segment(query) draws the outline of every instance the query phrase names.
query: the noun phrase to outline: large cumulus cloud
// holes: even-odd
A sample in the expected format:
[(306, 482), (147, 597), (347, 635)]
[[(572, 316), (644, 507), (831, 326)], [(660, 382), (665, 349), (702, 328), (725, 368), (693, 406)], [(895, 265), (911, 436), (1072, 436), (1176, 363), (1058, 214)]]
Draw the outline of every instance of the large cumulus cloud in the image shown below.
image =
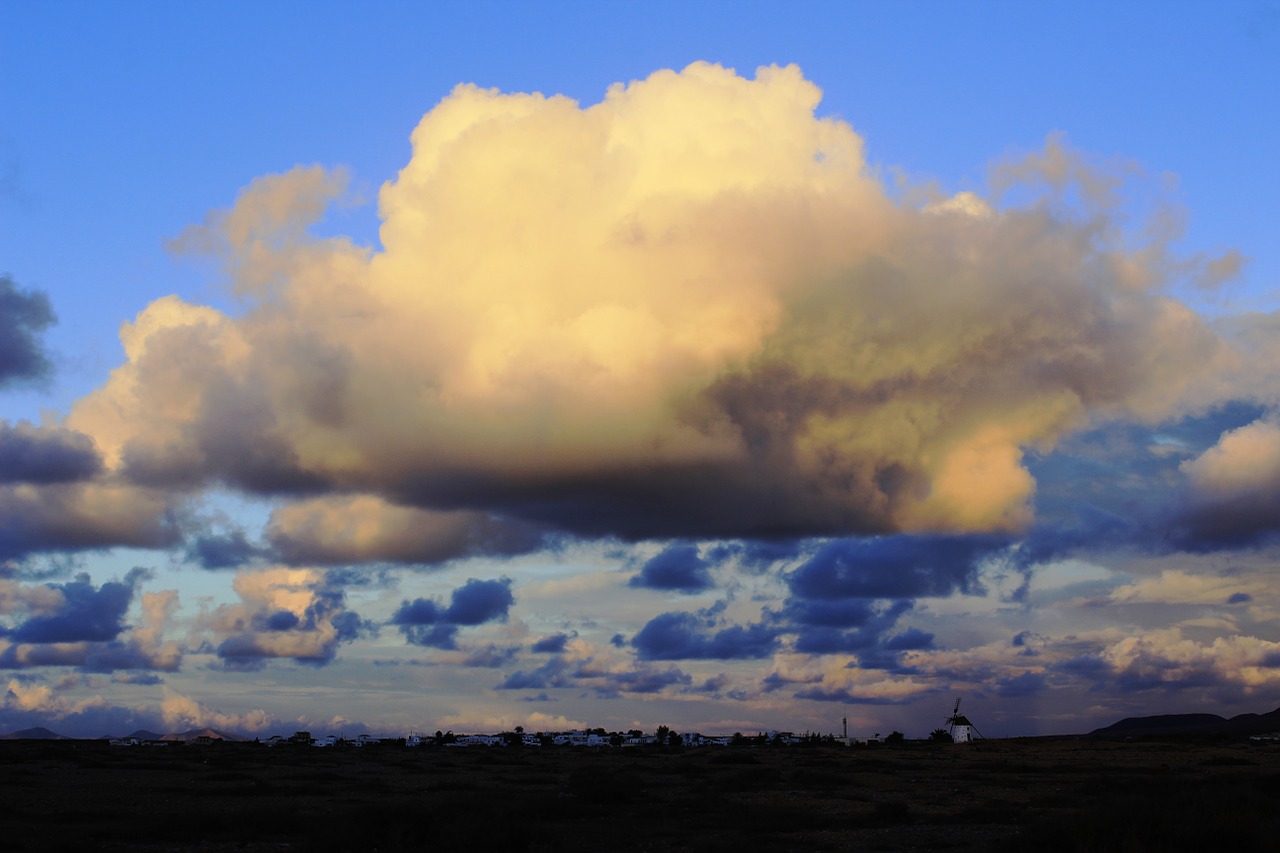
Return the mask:
[[(1003, 170), (1001, 181), (1029, 183), (1033, 202), (1001, 207), (972, 193), (915, 204), (896, 200), (865, 162), (861, 137), (845, 122), (816, 115), (821, 92), (795, 68), (760, 68), (754, 79), (703, 63), (611, 88), (599, 104), (460, 86), (426, 115), (413, 134), (413, 158), (379, 194), (380, 248), (309, 236), (308, 228), (345, 189), (343, 173), (308, 167), (255, 180), (232, 207), (183, 235), (176, 244), (217, 253), (245, 309), (237, 317), (168, 296), (147, 307), (122, 332), (127, 358), (103, 387), (77, 404), (67, 425), (93, 438), (109, 471), (140, 487), (192, 489), (216, 484), (308, 502), (277, 513), (271, 533), (286, 561), (431, 560), (462, 554), (519, 552), (540, 529), (631, 538), (772, 537), (903, 531), (1006, 531), (1029, 524), (1035, 483), (1023, 462), (1024, 449), (1047, 450), (1070, 431), (1114, 416), (1157, 420), (1177, 411), (1187, 387), (1223, 355), (1216, 335), (1161, 289), (1168, 268), (1160, 251), (1128, 245), (1107, 204), (1107, 177), (1054, 137), (1042, 153)], [(382, 519), (343, 532), (312, 521), (344, 507)]]

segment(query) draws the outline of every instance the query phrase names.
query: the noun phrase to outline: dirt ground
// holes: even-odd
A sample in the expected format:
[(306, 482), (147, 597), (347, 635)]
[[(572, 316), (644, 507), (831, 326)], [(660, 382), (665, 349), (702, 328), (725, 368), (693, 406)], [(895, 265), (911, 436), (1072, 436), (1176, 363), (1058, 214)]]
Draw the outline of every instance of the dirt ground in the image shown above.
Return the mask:
[(339, 850), (694, 851), (792, 850), (923, 851), (1280, 851), (1280, 746), (1233, 742), (1124, 742), (1038, 738), (979, 742), (971, 745), (905, 744), (894, 748), (778, 747), (662, 749), (376, 748), (353, 749), (275, 748), (244, 744), (158, 748), (112, 748), (96, 742), (0, 742), (0, 818), (6, 850), (283, 851)]

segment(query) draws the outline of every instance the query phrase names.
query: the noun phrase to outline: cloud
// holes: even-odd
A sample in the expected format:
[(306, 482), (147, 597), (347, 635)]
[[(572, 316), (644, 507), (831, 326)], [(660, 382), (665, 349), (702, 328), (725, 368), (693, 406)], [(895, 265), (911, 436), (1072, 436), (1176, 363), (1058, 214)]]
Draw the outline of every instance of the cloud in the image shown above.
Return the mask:
[[(837, 608), (826, 607), (816, 602), (789, 602), (784, 614), (795, 622), (799, 632), (793, 648), (799, 652), (817, 654), (856, 653), (874, 663), (876, 669), (890, 665), (878, 656), (877, 652), (890, 649), (882, 635), (896, 624), (900, 616), (912, 609), (911, 601), (898, 601), (882, 606), (870, 601), (854, 599), (844, 602)], [(919, 634), (909, 632), (908, 637), (917, 638)]]
[(571, 664), (565, 658), (557, 656), (531, 671), (519, 670), (508, 675), (496, 688), (502, 690), (516, 690), (520, 689), (543, 690), (549, 688), (573, 686), (572, 679), (566, 674)]
[(1269, 585), (1269, 579), (1241, 577), (1229, 574), (1225, 576), (1208, 576), (1170, 568), (1161, 571), (1158, 576), (1141, 578), (1112, 590), (1108, 596), (1108, 604), (1196, 604), (1213, 605), (1247, 603), (1254, 598), (1242, 588), (1250, 588), (1262, 593)]
[(95, 589), (85, 574), (68, 583), (24, 586), (10, 582), (0, 582), (0, 613), (24, 613), (28, 617), (12, 628), (0, 628), (0, 667), (15, 669), (51, 666), (77, 668), (83, 672), (112, 672), (121, 670), (178, 671), (184, 654), (178, 644), (163, 640), (163, 633), (177, 606), (177, 593), (172, 590), (141, 595), (142, 617), (137, 626), (126, 625), (126, 613), (143, 579), (150, 575), (146, 569), (133, 569), (123, 581), (110, 581)]
[(761, 623), (744, 626), (736, 625), (715, 630), (716, 620), (712, 615), (706, 613), (668, 612), (654, 617), (631, 639), (640, 660), (716, 659), (721, 660), (765, 658), (774, 652), (777, 646), (779, 631), (774, 627)]
[(518, 646), (503, 648), (491, 643), (483, 647), (474, 650), (467, 654), (460, 664), (465, 667), (496, 668), (504, 666), (512, 661), (516, 657), (520, 650)]
[(160, 708), (161, 715), (166, 726), (173, 731), (191, 728), (213, 728), (231, 733), (264, 731), (277, 721), (265, 711), (256, 709), (241, 713), (221, 712), (211, 708), (190, 697), (165, 688)]
[(33, 553), (80, 550), (120, 546), (146, 548), (162, 548), (179, 543), (181, 536), (173, 510), (181, 498), (150, 489), (140, 489), (111, 477), (94, 481), (32, 485), (27, 483), (0, 485), (0, 559), (21, 558)]
[(1265, 418), (1224, 433), (1216, 444), (1197, 457), (1180, 465), (1189, 489), (1177, 520), (1183, 528), (1180, 537), (1181, 544), (1190, 547), (1226, 547), (1252, 544), (1280, 532), (1280, 426), (1274, 418)]
[(531, 651), (537, 653), (559, 653), (565, 650), (567, 642), (571, 639), (570, 635), (562, 633), (559, 633), (542, 638), (531, 645)]
[(51, 365), (38, 336), (57, 320), (47, 296), (39, 291), (22, 291), (9, 275), (0, 275), (0, 388), (22, 381), (43, 378), (51, 369)]
[(696, 546), (689, 544), (673, 544), (646, 562), (639, 573), (630, 579), (628, 586), (680, 592), (690, 594), (704, 591), (713, 587), (714, 583), (709, 572), (709, 563), (700, 557)]
[(795, 698), (814, 701), (833, 702), (856, 705), (898, 705), (905, 704), (916, 698), (915, 696), (905, 696), (901, 697), (870, 695), (861, 693), (851, 689), (827, 689), (819, 687), (814, 687), (799, 691), (795, 694)]
[(1049, 682), (1045, 674), (1036, 672), (1025, 672), (1015, 676), (997, 679), (994, 686), (996, 694), (1003, 697), (1017, 697), (1037, 695), (1050, 687)]
[(372, 495), (323, 497), (295, 503), (273, 510), (267, 532), (272, 549), (280, 560), (293, 565), (306, 564), (332, 565), (379, 561), (403, 563), (437, 563), (451, 559), (478, 556), (508, 556), (532, 551), (547, 543), (542, 531), (534, 525), (499, 518), (489, 513), (472, 511), (432, 511), (390, 504)]
[(237, 568), (264, 555), (264, 549), (250, 542), (245, 532), (239, 529), (234, 529), (224, 533), (207, 532), (190, 536), (185, 549), (188, 558), (205, 569)]
[(58, 428), (38, 429), (25, 421), (11, 427), (8, 423), (0, 423), (0, 483), (32, 483), (36, 484), (70, 482), (92, 479), (101, 469), (101, 461), (91, 439), (85, 435)]
[(616, 693), (647, 694), (659, 693), (669, 687), (691, 685), (692, 677), (675, 667), (660, 670), (646, 667), (642, 667), (634, 670), (611, 674), (606, 685), (598, 689), (605, 695)]
[(456, 648), (456, 634), (460, 628), (479, 625), (491, 621), (505, 621), (514, 600), (511, 590), (511, 581), (508, 577), (495, 580), (472, 579), (452, 592), (450, 605), (446, 608), (436, 600), (421, 598), (403, 601), (391, 619), (391, 624), (398, 626), (408, 642), (416, 645), (446, 649)]
[(504, 620), (510, 607), (515, 602), (511, 590), (511, 580), (507, 578), (502, 579), (486, 581), (471, 579), (463, 586), (453, 591), (450, 606), (444, 614), (445, 619), (452, 623), (463, 626), (475, 626), (489, 621)]
[(773, 692), (792, 684), (819, 683), (823, 680), (823, 675), (809, 675), (797, 676), (775, 671), (761, 679), (761, 686), (765, 693)]
[(62, 593), (62, 603), (54, 612), (34, 616), (3, 632), (7, 639), (20, 644), (40, 644), (112, 641), (125, 629), (124, 620), (126, 611), (141, 580), (149, 574), (146, 569), (133, 569), (123, 581), (110, 581), (94, 589), (87, 575), (81, 575), (74, 580), (63, 584), (49, 584), (48, 588)]
[(1255, 637), (1238, 635), (1217, 637), (1206, 643), (1193, 640), (1177, 627), (1148, 632), (1144, 635), (1124, 637), (1106, 646), (1099, 656), (1107, 667), (1106, 674), (1109, 689), (1126, 693), (1159, 690), (1213, 689), (1223, 695), (1232, 697), (1274, 690), (1280, 683), (1280, 672), (1275, 669), (1273, 661), (1280, 652), (1280, 644)]
[(1238, 249), (1230, 249), (1215, 257), (1205, 259), (1201, 268), (1195, 280), (1197, 286), (1207, 290), (1216, 288), (1227, 282), (1239, 278), (1250, 259), (1246, 258)]
[(1008, 547), (1009, 539), (989, 536), (893, 536), (861, 539), (843, 539), (830, 541), (785, 578), (795, 598), (821, 603), (839, 599), (906, 598), (949, 595), (954, 592), (970, 593), (979, 591), (978, 575), (983, 561), (999, 558)]
[[(999, 204), (974, 192), (921, 204), (897, 201), (864, 160), (862, 139), (844, 122), (816, 115), (822, 93), (795, 68), (761, 67), (752, 80), (715, 65), (698, 63), (610, 89), (599, 104), (460, 86), (425, 116), (412, 135), (413, 157), (379, 195), (380, 247), (312, 236), (309, 229), (345, 191), (345, 176), (311, 166), (260, 179), (177, 243), (217, 254), (245, 309), (236, 316), (167, 296), (146, 307), (122, 332), (127, 359), (101, 388), (75, 404), (66, 426), (93, 438), (110, 472), (149, 488), (192, 489), (218, 484), (296, 501), (277, 510), (270, 539), (285, 563), (420, 562), (529, 550), (544, 530), (626, 538), (779, 538), (901, 532), (1017, 531), (1030, 524), (1036, 484), (1023, 458), (1094, 422), (1124, 417), (1153, 422), (1180, 413), (1190, 389), (1224, 360), (1222, 342), (1191, 311), (1163, 294), (1162, 253), (1127, 247), (1111, 189), (1125, 171), (1090, 162), (1059, 138), (1000, 171), (1001, 191), (1017, 180), (1048, 187), (1056, 203)], [(1087, 202), (1082, 212), (1069, 207), (1075, 188)]]
[(290, 659), (298, 663), (322, 666), (333, 661), (339, 645), (376, 634), (376, 627), (346, 607), (345, 593), (327, 585), (324, 574), (318, 570), (272, 567), (263, 569), (242, 571), (235, 576), (232, 587), (241, 601), (237, 604), (219, 605), (204, 620), (204, 624), (220, 639), (215, 652), (225, 669), (258, 670), (274, 659)]
[(61, 684), (53, 686), (45, 684), (28, 682), (15, 678), (10, 678), (3, 699), (4, 710), (62, 716), (81, 713), (89, 709), (105, 704), (101, 697), (95, 697), (77, 702), (71, 702), (62, 695), (63, 691)]

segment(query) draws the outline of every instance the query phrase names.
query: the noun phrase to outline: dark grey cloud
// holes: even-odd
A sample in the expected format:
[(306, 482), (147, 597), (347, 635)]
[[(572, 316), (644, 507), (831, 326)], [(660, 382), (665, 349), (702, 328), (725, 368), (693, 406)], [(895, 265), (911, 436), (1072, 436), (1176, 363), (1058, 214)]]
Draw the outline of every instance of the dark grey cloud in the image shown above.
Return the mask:
[(784, 576), (790, 592), (781, 609), (770, 616), (779, 630), (795, 634), (794, 650), (814, 654), (855, 653), (860, 667), (907, 672), (911, 669), (902, 665), (903, 653), (932, 647), (933, 635), (909, 626), (891, 634), (901, 617), (913, 609), (915, 598), (981, 592), (979, 576), (983, 563), (992, 559), (1007, 560), (1010, 540), (995, 536), (915, 536), (897, 535), (864, 539), (840, 539), (823, 544), (804, 563)]
[(520, 646), (501, 647), (491, 643), (470, 651), (460, 664), (466, 667), (477, 668), (498, 668), (506, 665), (516, 658), (520, 650)]
[[(704, 461), (676, 463), (657, 460), (640, 466), (619, 462), (616, 467), (591, 471), (567, 471), (537, 475), (512, 472), (497, 474), (474, 470), (411, 472), (387, 484), (385, 494), (394, 502), (431, 509), (477, 508), (572, 535), (594, 538), (616, 537), (628, 541), (655, 539), (777, 539), (831, 535), (888, 533), (893, 529), (892, 521), (878, 507), (884, 500), (878, 491), (855, 502), (842, 487), (844, 472), (833, 474), (829, 483), (813, 488), (795, 478), (789, 467), (779, 462), (768, 462), (776, 470), (741, 462)], [(859, 478), (875, 477), (875, 460), (859, 463)]]
[(779, 628), (762, 623), (717, 628), (715, 615), (704, 613), (665, 612), (652, 619), (630, 640), (641, 660), (717, 659), (724, 660), (765, 658), (777, 649)]
[(570, 635), (563, 633), (557, 633), (540, 639), (531, 645), (531, 651), (535, 653), (558, 653), (563, 652), (566, 646), (567, 642), (571, 639)]
[(1033, 672), (1025, 672), (1015, 676), (1011, 676), (997, 679), (992, 688), (997, 695), (1007, 698), (1015, 698), (1036, 695), (1050, 688), (1049, 681), (1043, 673)]
[(326, 585), (336, 588), (347, 588), (351, 587), (362, 588), (391, 589), (399, 584), (399, 573), (393, 568), (385, 566), (344, 566), (342, 567), (327, 567), (324, 571)]
[(264, 556), (266, 551), (250, 541), (245, 532), (240, 529), (233, 529), (223, 532), (201, 532), (189, 537), (184, 549), (188, 559), (205, 569), (237, 568)]
[(605, 686), (597, 689), (601, 695), (612, 695), (623, 693), (653, 694), (661, 692), (670, 686), (687, 686), (692, 684), (692, 677), (675, 667), (669, 667), (662, 670), (642, 667), (637, 669), (608, 675)]
[(794, 649), (800, 652), (820, 654), (853, 653), (875, 657), (877, 652), (891, 651), (885, 646), (884, 633), (893, 628), (901, 615), (912, 609), (912, 601), (902, 600), (883, 604), (865, 600), (865, 610), (857, 614), (849, 613), (857, 620), (844, 627), (828, 624), (816, 624), (804, 621), (813, 602), (807, 602), (801, 610), (790, 604), (784, 611), (784, 615), (795, 620), (794, 627), (797, 633)]
[(3, 422), (0, 426), (0, 483), (20, 483), (41, 484), (75, 482), (91, 479), (102, 471), (102, 460), (90, 436), (67, 429), (54, 427), (38, 428), (26, 423), (19, 423), (16, 427)]
[[(708, 528), (700, 535), (761, 540), (782, 540), (813, 536), (882, 534), (896, 529), (895, 510), (927, 489), (927, 475), (877, 453), (830, 449), (826, 464), (799, 477), (796, 453), (814, 419), (858, 419), (876, 410), (909, 384), (906, 379), (866, 383), (799, 369), (783, 360), (764, 357), (744, 371), (725, 374), (689, 405), (684, 417), (693, 425), (709, 430), (714, 425), (730, 425), (746, 447), (746, 465), (725, 470), (691, 472), (672, 484), (679, 490), (694, 489), (689, 493), (690, 505), (680, 507)], [(707, 486), (720, 495), (702, 506)], [(770, 342), (786, 350), (788, 343), (781, 338)], [(797, 318), (807, 310), (800, 307)]]
[[(176, 672), (181, 668), (182, 654), (165, 654), (145, 647), (133, 640), (112, 640), (104, 642), (79, 642), (26, 646), (12, 645), (0, 654), (0, 669), (20, 669), (52, 666), (57, 667), (73, 667), (84, 673), (110, 673), (127, 670), (142, 671)], [(129, 683), (158, 683), (148, 680), (146, 675), (135, 675)]]
[[(181, 542), (180, 513), (176, 512), (170, 496), (147, 491), (123, 489), (111, 493), (99, 488), (97, 483), (51, 483), (34, 488), (0, 485), (0, 560), (27, 558), (32, 555), (126, 546), (141, 548), (167, 548)], [(103, 502), (109, 502), (110, 511), (103, 511)]]
[(264, 621), (264, 629), (268, 631), (288, 631), (299, 627), (302, 621), (300, 617), (291, 611), (283, 610), (267, 615)]
[(9, 275), (0, 274), (0, 388), (22, 381), (42, 378), (51, 371), (51, 363), (38, 336), (57, 321), (47, 296), (39, 291), (22, 291)]
[(823, 675), (806, 676), (801, 678), (785, 675), (775, 671), (761, 679), (761, 686), (764, 692), (770, 693), (793, 684), (817, 684), (823, 681)]
[(202, 411), (181, 426), (182, 440), (162, 446), (136, 441), (127, 444), (122, 454), (124, 475), (132, 482), (147, 487), (188, 489), (216, 481), (250, 493), (275, 496), (298, 496), (322, 493), (331, 485), (325, 477), (302, 466), (296, 451), (281, 432), (266, 392), (252, 382), (222, 377), (211, 381), (204, 391)]
[(1280, 540), (1280, 481), (1263, 490), (1252, 490), (1246, 494), (1223, 496), (1184, 493), (1184, 499), (1166, 522), (1171, 545), (1182, 551), (1201, 553), (1268, 546)]
[(971, 593), (981, 592), (978, 576), (982, 560), (1000, 555), (1010, 544), (1009, 538), (983, 535), (965, 536), (921, 536), (896, 535), (883, 537), (838, 539), (825, 544), (809, 559), (785, 578), (794, 597), (818, 601), (854, 598), (915, 598), (925, 596), (947, 596), (954, 592)]
[(162, 676), (152, 673), (147, 673), (139, 672), (137, 673), (124, 673), (113, 676), (112, 680), (114, 683), (153, 686), (162, 684), (166, 681)]
[(691, 692), (702, 693), (706, 693), (715, 696), (721, 694), (730, 683), (730, 680), (725, 673), (720, 673), (715, 676), (704, 679), (702, 683), (691, 688)]
[(514, 600), (509, 577), (495, 580), (472, 579), (452, 592), (450, 605), (445, 609), (437, 600), (419, 598), (412, 601), (405, 600), (392, 617), (391, 624), (398, 626), (408, 642), (416, 645), (446, 649), (456, 648), (456, 634), (461, 627), (474, 626), (493, 621), (505, 621)]
[(562, 657), (556, 656), (535, 669), (528, 671), (521, 670), (511, 673), (498, 685), (496, 689), (511, 690), (523, 689), (536, 690), (573, 686), (574, 682), (568, 675), (569, 663)]
[(721, 542), (715, 544), (708, 550), (708, 560), (716, 564), (736, 558), (743, 569), (755, 573), (761, 573), (780, 563), (793, 560), (802, 554), (808, 546), (808, 540), (800, 538), (794, 539), (764, 540), (748, 540)]
[(72, 581), (61, 584), (47, 584), (49, 588), (61, 592), (65, 600), (55, 613), (47, 615), (33, 616), (4, 633), (13, 643), (36, 644), (93, 642), (101, 643), (113, 641), (125, 630), (124, 617), (140, 582), (151, 574), (146, 569), (136, 568), (128, 572), (124, 581), (108, 581), (95, 589), (86, 573)]
[(1098, 654), (1084, 653), (1051, 665), (1050, 669), (1073, 677), (1093, 681), (1093, 689), (1102, 689), (1113, 671), (1113, 666)]
[(502, 690), (544, 690), (556, 688), (590, 689), (603, 698), (616, 698), (624, 694), (655, 694), (673, 686), (691, 687), (693, 678), (674, 666), (660, 669), (643, 664), (631, 670), (614, 671), (590, 659), (572, 662), (557, 654), (535, 669), (517, 671), (508, 675), (496, 688)]
[(630, 587), (645, 588), (694, 594), (711, 588), (715, 585), (709, 573), (710, 564), (699, 556), (698, 549), (694, 544), (678, 543), (669, 546), (644, 564), (639, 574), (632, 577), (629, 582)]
[(901, 651), (910, 651), (927, 649), (933, 646), (934, 634), (910, 626), (902, 632), (884, 639), (882, 645), (887, 650), (896, 652)]
[(463, 587), (453, 590), (450, 607), (445, 613), (446, 620), (458, 625), (473, 626), (496, 620), (505, 620), (510, 607), (514, 602), (509, 577), (496, 580), (484, 580), (470, 579)]

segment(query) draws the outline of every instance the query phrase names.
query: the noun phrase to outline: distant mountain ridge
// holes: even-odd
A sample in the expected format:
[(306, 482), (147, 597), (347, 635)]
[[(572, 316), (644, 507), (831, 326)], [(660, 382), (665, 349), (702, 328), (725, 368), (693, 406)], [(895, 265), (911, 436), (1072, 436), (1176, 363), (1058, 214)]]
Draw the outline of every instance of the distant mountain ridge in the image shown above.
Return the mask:
[(0, 735), (0, 739), (7, 740), (67, 740), (71, 738), (52, 731), (44, 727), (34, 727)]
[(1228, 718), (1213, 714), (1173, 714), (1126, 718), (1114, 724), (1090, 732), (1090, 736), (1107, 737), (1119, 737), (1201, 734), (1251, 735), (1280, 732), (1280, 708), (1264, 714), (1247, 713)]
[[(163, 734), (141, 729), (124, 736), (129, 739), (137, 739), (141, 741), (193, 741), (198, 738), (205, 737), (232, 742), (242, 742), (250, 739), (243, 736), (206, 727), (190, 729), (182, 732)], [(58, 733), (41, 726), (21, 730), (1, 735), (0, 740), (71, 740), (76, 739)], [(103, 735), (96, 740), (113, 739), (114, 735)], [(94, 738), (85, 738), (86, 741)]]

